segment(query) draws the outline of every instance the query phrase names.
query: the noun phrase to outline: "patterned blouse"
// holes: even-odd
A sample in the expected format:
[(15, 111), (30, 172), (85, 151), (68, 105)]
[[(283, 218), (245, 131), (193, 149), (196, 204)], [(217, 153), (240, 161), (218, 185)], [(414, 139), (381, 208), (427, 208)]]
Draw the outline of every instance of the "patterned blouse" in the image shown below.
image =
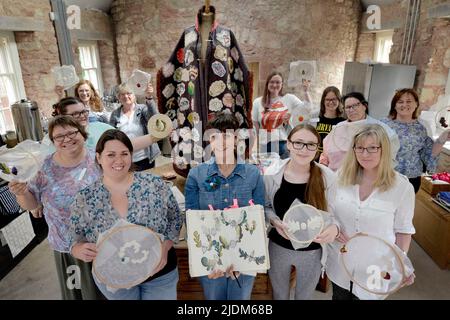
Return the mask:
[[(180, 229), (181, 229), (183, 218), (175, 198), (167, 184), (160, 178), (149, 173), (137, 172), (134, 175), (134, 180), (130, 188), (127, 193), (128, 197), (128, 211), (126, 220), (131, 223), (147, 227), (158, 233), (163, 235), (165, 240), (171, 240), (178, 243)], [(71, 208), (69, 239), (71, 245), (80, 242), (85, 242), (96, 243), (99, 235), (103, 232), (111, 228), (121, 218), (119, 214), (112, 206), (110, 194), (103, 183), (101, 178), (97, 182), (79, 192), (76, 196)]]
[(101, 173), (99, 168), (95, 162), (95, 152), (89, 148), (85, 158), (81, 163), (74, 167), (62, 167), (53, 160), (53, 155), (49, 155), (45, 160), (43, 166), (32, 181), (28, 182), (28, 188), (35, 197), (37, 201), (43, 204), (45, 218), (49, 228), (48, 237), (51, 248), (60, 252), (69, 252), (69, 244), (66, 238), (70, 223), (70, 206), (75, 196), (78, 192), (99, 179)]
[(427, 134), (425, 127), (416, 120), (411, 123), (403, 123), (396, 120), (386, 119), (379, 120), (386, 124), (391, 128), (396, 131), (400, 141), (400, 147), (396, 159), (398, 163), (396, 170), (410, 178), (420, 177), (423, 172), (423, 164), (425, 164), (427, 171), (432, 172), (436, 171), (437, 161), (437, 157), (432, 156), (433, 141)]

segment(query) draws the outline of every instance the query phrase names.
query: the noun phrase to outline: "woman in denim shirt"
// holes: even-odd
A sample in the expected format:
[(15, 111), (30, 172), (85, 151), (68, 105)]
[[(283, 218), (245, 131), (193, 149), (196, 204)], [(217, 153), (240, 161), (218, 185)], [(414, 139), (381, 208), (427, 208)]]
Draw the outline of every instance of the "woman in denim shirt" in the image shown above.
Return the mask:
[[(237, 140), (236, 131), (239, 127), (239, 122), (233, 114), (220, 113), (208, 124), (211, 149), (214, 155), (210, 160), (190, 170), (186, 183), (185, 190), (186, 209), (208, 210), (210, 205), (215, 209), (223, 209), (231, 206), (235, 198), (238, 202), (239, 207), (248, 206), (251, 199), (256, 204), (264, 205), (264, 185), (257, 166), (246, 164), (236, 156), (236, 144)], [(243, 300), (250, 299), (255, 276), (234, 273), (238, 278), (241, 288), (232, 274), (232, 265), (227, 271), (227, 275), (220, 271), (213, 271), (210, 275), (199, 278), (203, 288), (205, 298), (209, 300)]]

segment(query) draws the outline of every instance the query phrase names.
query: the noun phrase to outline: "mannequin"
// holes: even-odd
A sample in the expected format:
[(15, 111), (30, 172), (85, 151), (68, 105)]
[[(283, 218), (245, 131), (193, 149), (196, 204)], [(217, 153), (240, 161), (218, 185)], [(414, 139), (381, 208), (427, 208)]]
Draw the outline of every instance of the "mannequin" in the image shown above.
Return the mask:
[(201, 16), (201, 20), (199, 20), (199, 28), (201, 39), (201, 50), (200, 54), (201, 60), (200, 60), (202, 64), (203, 65), (205, 61), (209, 38), (209, 33), (210, 33), (215, 19), (215, 15), (214, 13), (209, 11), (209, 6), (208, 6), (207, 10), (205, 5), (205, 9), (202, 13)]

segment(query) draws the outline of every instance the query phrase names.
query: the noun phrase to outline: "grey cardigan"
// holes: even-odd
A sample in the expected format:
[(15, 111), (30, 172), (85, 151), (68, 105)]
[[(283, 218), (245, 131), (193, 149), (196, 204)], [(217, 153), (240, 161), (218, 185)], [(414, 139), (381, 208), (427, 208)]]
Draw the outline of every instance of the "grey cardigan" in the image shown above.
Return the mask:
[[(154, 99), (146, 99), (146, 104), (135, 104), (135, 110), (136, 114), (140, 121), (140, 123), (143, 129), (144, 135), (148, 134), (147, 124), (149, 119), (154, 115), (158, 113)], [(122, 110), (123, 106), (121, 106), (114, 110), (111, 114), (109, 124), (116, 128), (122, 114)], [(153, 143), (148, 149), (149, 153), (149, 162), (152, 163), (155, 159), (161, 152), (157, 143)]]

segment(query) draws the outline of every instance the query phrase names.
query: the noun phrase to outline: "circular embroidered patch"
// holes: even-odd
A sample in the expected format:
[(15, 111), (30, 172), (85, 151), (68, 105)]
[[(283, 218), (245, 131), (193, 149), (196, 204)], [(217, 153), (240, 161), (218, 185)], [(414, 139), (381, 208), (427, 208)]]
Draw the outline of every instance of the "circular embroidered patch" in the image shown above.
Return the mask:
[(193, 126), (198, 123), (200, 122), (200, 118), (198, 113), (194, 112), (191, 112), (188, 116), (187, 118), (191, 125)]
[(226, 93), (223, 98), (222, 100), (224, 105), (229, 108), (232, 108), (234, 105), (234, 99), (230, 93)]
[(171, 97), (175, 91), (175, 87), (171, 84), (168, 84), (163, 90), (162, 92), (163, 96), (167, 99)]
[(183, 63), (184, 61), (184, 50), (185, 49), (182, 48), (178, 49), (178, 50), (176, 54), (177, 59), (179, 63)]
[(216, 48), (214, 55), (215, 58), (222, 61), (227, 61), (227, 50), (223, 47), (219, 45)]
[(231, 41), (230, 37), (230, 33), (229, 30), (223, 30), (220, 32), (215, 34), (217, 39), (223, 46), (228, 47), (230, 46)]
[(195, 86), (193, 82), (189, 82), (188, 85), (188, 92), (190, 96), (194, 96), (195, 92)]
[(182, 127), (180, 131), (180, 135), (183, 140), (183, 141), (187, 141), (191, 140), (192, 136), (192, 135), (191, 131), (189, 127)]
[(166, 108), (169, 109), (174, 109), (172, 108), (176, 107), (176, 101), (175, 97), (173, 97), (169, 99), (166, 103)]
[(184, 124), (185, 120), (185, 116), (182, 112), (178, 112), (177, 115), (177, 120), (179, 125), (182, 126)]
[(209, 94), (213, 97), (215, 97), (219, 95), (225, 91), (226, 86), (224, 82), (220, 80), (216, 81), (214, 81), (211, 85), (209, 89)]
[(190, 103), (189, 105), (189, 100), (186, 98), (182, 97), (181, 99), (180, 97), (179, 104), (179, 110), (181, 111), (185, 111), (189, 109)]
[(184, 61), (186, 65), (187, 65), (191, 64), (194, 60), (194, 55), (192, 51), (191, 50), (187, 50), (185, 53), (185, 57)]
[(200, 139), (200, 135), (198, 130), (196, 129), (198, 128), (193, 128), (191, 132), (192, 136), (192, 140), (195, 142), (198, 142)]
[(168, 78), (172, 76), (174, 72), (174, 65), (171, 63), (169, 62), (165, 64), (162, 69), (162, 72), (165, 78)]
[(169, 109), (166, 113), (167, 116), (172, 120), (174, 120), (176, 117), (176, 111), (172, 109), (170, 111)]
[(212, 63), (212, 69), (214, 73), (215, 74), (220, 77), (223, 77), (226, 73), (225, 66), (224, 68), (223, 64), (217, 61), (216, 61)]
[(190, 80), (195, 81), (197, 79), (198, 75), (198, 68), (194, 66), (191, 66), (189, 69), (189, 74)]
[(236, 105), (239, 106), (243, 106), (244, 102), (242, 95), (238, 94), (236, 97)]
[(192, 43), (197, 41), (197, 35), (196, 31), (191, 31), (187, 33), (186, 32), (184, 41), (185, 47), (186, 47)]
[(228, 61), (227, 59), (229, 73), (232, 73), (234, 70), (234, 66), (233, 59), (230, 57), (228, 57)]
[(240, 68), (236, 68), (236, 69), (234, 73), (234, 78), (237, 80), (242, 82), (243, 80), (243, 73), (241, 69)]
[(183, 83), (179, 83), (177, 86), (176, 91), (179, 96), (182, 96), (184, 94), (185, 90), (185, 84)]
[(209, 105), (209, 109), (212, 111), (216, 112), (220, 111), (223, 107), (223, 105), (220, 99), (216, 98), (215, 98), (211, 100), (210, 99)]

